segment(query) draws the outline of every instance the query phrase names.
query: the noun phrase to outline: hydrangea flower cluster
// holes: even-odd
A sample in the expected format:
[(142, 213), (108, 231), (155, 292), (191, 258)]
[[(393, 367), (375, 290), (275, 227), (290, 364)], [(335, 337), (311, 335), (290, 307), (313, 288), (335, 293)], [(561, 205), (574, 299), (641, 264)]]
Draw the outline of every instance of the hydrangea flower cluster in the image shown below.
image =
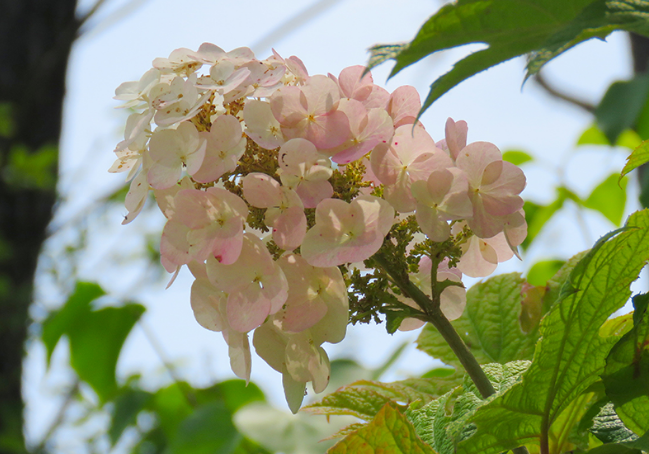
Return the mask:
[[(512, 258), (527, 232), (520, 194), (526, 182), (521, 170), (504, 160), (495, 144), (480, 142), (467, 144), (467, 123), (447, 120), (444, 139), (436, 143), (416, 119), (422, 103), (414, 87), (404, 86), (391, 93), (375, 84), (363, 66), (348, 67), (336, 75), (310, 75), (298, 57), (283, 58), (276, 53), (264, 60), (257, 60), (249, 48), (239, 48), (229, 52), (206, 42), (196, 51), (182, 48), (153, 61), (153, 67), (138, 81), (119, 85), (115, 97), (133, 110), (126, 123), (124, 138), (115, 149), (117, 159), (109, 171), (127, 173), (131, 184), (125, 203), (128, 213), (123, 223), (130, 223), (142, 209), (151, 191), (167, 221), (159, 245), (164, 268), (175, 276), (185, 264), (195, 277), (190, 300), (196, 319), (203, 327), (222, 333), (228, 345), (233, 372), (248, 381), (251, 373), (251, 354), (248, 334), (254, 330), (253, 344), (257, 353), (282, 375), (287, 401), (294, 412), (300, 407), (308, 381), (318, 393), (328, 384), (330, 365), (322, 343), (342, 341), (349, 319), (349, 270), (376, 254), (390, 237), (391, 228), (407, 219), (416, 220), (418, 244), (451, 242), (462, 251), (456, 259), (436, 261), (438, 281), (449, 280), (458, 284), (443, 289), (440, 309), (451, 319), (461, 316), (465, 302), (462, 274), (477, 277), (489, 275), (499, 262)], [(432, 259), (421, 252), (409, 278), (430, 296)], [(400, 329), (414, 329), (424, 323), (415, 318), (405, 318)], [(412, 299), (396, 295), (402, 306), (421, 310)], [(408, 250), (417, 250), (414, 239)]]

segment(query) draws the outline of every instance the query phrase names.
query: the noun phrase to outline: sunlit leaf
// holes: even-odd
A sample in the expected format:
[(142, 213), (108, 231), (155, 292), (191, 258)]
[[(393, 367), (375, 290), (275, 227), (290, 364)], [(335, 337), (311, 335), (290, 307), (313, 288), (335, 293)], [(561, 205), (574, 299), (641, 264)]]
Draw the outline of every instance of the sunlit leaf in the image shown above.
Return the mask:
[(610, 146), (610, 143), (606, 137), (606, 136), (596, 124), (593, 124), (582, 133), (577, 142), (577, 145), (603, 145)]
[(386, 403), (371, 422), (347, 436), (327, 452), (331, 454), (373, 454), (377, 453), (404, 454), (434, 454), (433, 449), (418, 437), (413, 426), (399, 410), (391, 403)]
[(545, 285), (561, 268), (566, 262), (563, 260), (544, 260), (536, 263), (531, 267), (527, 275), (527, 281), (532, 285), (538, 286)]
[(315, 414), (340, 415), (351, 415), (368, 421), (375, 417), (387, 402), (399, 402), (405, 405), (418, 400), (424, 403), (430, 402), (433, 398), (437, 397), (459, 382), (459, 377), (447, 377), (412, 379), (390, 383), (384, 383), (366, 380), (361, 380), (341, 388), (335, 392), (324, 397), (320, 401), (305, 407), (303, 411)]
[(529, 154), (523, 151), (515, 150), (511, 150), (503, 152), (503, 160), (511, 163), (515, 165), (519, 166), (528, 162), (534, 161), (534, 158)]
[(584, 207), (598, 211), (602, 214), (616, 226), (621, 224), (626, 202), (626, 188), (627, 182), (625, 178), (621, 180), (617, 174), (613, 173), (597, 186), (588, 197), (584, 203)]
[(624, 167), (620, 175), (619, 180), (633, 170), (642, 165), (649, 162), (649, 140), (645, 141), (630, 154)]

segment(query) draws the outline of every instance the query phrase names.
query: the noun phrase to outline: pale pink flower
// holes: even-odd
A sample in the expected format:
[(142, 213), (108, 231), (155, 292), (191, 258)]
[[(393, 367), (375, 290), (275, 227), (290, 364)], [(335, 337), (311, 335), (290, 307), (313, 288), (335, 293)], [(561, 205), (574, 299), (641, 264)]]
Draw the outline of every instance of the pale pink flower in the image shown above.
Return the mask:
[(232, 61), (225, 60), (215, 64), (211, 67), (209, 76), (203, 76), (198, 79), (196, 84), (197, 88), (204, 90), (212, 90), (217, 91), (220, 95), (225, 96), (243, 86), (250, 75), (250, 69), (243, 67), (237, 69)]
[(256, 143), (263, 148), (271, 150), (280, 146), (284, 143), (284, 138), (282, 133), (280, 124), (273, 115), (269, 103), (258, 100), (248, 100), (244, 106), (243, 115), (246, 126), (246, 134)]
[(363, 195), (356, 198), (350, 204), (338, 199), (324, 199), (316, 208), (315, 218), (316, 223), (307, 233), (302, 243), (301, 254), (310, 265), (323, 267), (337, 266), (342, 264), (363, 261), (377, 252), (394, 222), (394, 209), (385, 200), (372, 196)]
[(329, 159), (317, 151), (316, 147), (306, 139), (291, 139), (281, 146), (278, 158), (280, 179), (284, 185), (296, 191), (306, 208), (313, 208), (321, 201), (333, 195), (333, 188), (328, 180), (333, 173)]
[(416, 201), (411, 192), (411, 186), (414, 181), (426, 180), (433, 171), (452, 167), (453, 163), (446, 153), (436, 147), (434, 141), (423, 128), (405, 125), (398, 128), (389, 144), (379, 144), (373, 151), (371, 155), (371, 164), (373, 172), (385, 186), (384, 198), (398, 211), (404, 213), (413, 211), (416, 207)]
[(233, 63), (238, 68), (255, 58), (254, 53), (247, 47), (240, 47), (226, 53), (222, 48), (210, 43), (202, 43), (197, 52), (190, 54), (190, 58), (196, 59), (198, 61), (212, 65), (226, 61)]
[(243, 188), (244, 196), (251, 205), (258, 208), (266, 208), (265, 223), (272, 228), (272, 238), (281, 249), (292, 250), (300, 246), (306, 233), (307, 223), (303, 205), (297, 193), (293, 190), (282, 186), (274, 179), (264, 173), (252, 173), (243, 178)]
[(506, 240), (512, 251), (518, 258), (522, 260), (518, 250), (518, 246), (523, 243), (527, 235), (527, 225), (524, 210), (522, 209), (504, 218), (504, 233)]
[(147, 154), (145, 154), (141, 171), (132, 181), (128, 192), (125, 198), (125, 206), (128, 212), (122, 223), (124, 225), (133, 221), (142, 210), (146, 201), (150, 187), (147, 181), (147, 171), (151, 164)]
[(201, 95), (196, 87), (196, 78), (194, 74), (186, 80), (181, 77), (176, 77), (171, 84), (154, 99), (152, 103), (153, 107), (157, 110), (154, 117), (155, 123), (161, 126), (168, 126), (194, 117), (203, 104), (209, 99), (211, 92), (207, 91)]
[(147, 174), (149, 183), (154, 189), (164, 189), (173, 186), (181, 177), (184, 165), (188, 174), (193, 175), (200, 167), (203, 161), (207, 144), (206, 140), (200, 137), (198, 132), (193, 124), (189, 122), (183, 122), (175, 129), (155, 130), (149, 144), (152, 165)]
[(468, 183), (466, 175), (459, 168), (451, 167), (446, 169), (434, 170), (426, 180), (419, 180), (412, 183), (412, 193), (417, 202), (416, 209), (416, 217), (422, 232), (432, 240), (438, 242), (445, 241), (450, 235), (450, 227), (446, 221), (463, 219), (471, 217), (473, 210), (468, 194)]
[(281, 125), (282, 131), (287, 138), (303, 138), (309, 140), (319, 149), (325, 149), (337, 147), (346, 141), (350, 136), (349, 123), (346, 115), (337, 109), (340, 98), (338, 86), (332, 80), (325, 76), (318, 75), (310, 78), (303, 87), (291, 86), (285, 86), (278, 89), (270, 98), (270, 103), (273, 114)]
[(130, 115), (127, 121), (124, 135), (125, 139), (117, 147), (115, 151), (117, 159), (108, 171), (114, 173), (129, 171), (127, 175), (126, 181), (132, 180), (139, 168), (149, 139), (147, 134), (152, 116), (148, 110), (140, 114), (135, 113)]
[(292, 56), (286, 59), (282, 57), (273, 49), (273, 56), (268, 59), (278, 61), (284, 64), (287, 70), (284, 75), (282, 82), (286, 85), (304, 85), (309, 78), (308, 72), (303, 62), (297, 56)]
[(233, 371), (239, 378), (249, 381), (251, 369), (251, 357), (249, 341), (246, 333), (241, 333), (230, 328), (226, 315), (227, 295), (211, 284), (207, 275), (205, 264), (192, 261), (188, 266), (196, 279), (191, 287), (191, 306), (197, 321), (200, 325), (209, 330), (222, 332), (229, 348), (230, 365)]
[(340, 270), (336, 267), (315, 267), (307, 263), (305, 259), (299, 255), (293, 254), (288, 254), (281, 257), (278, 262), (287, 278), (289, 287), (289, 295), (284, 307), (275, 317), (279, 322), (283, 331), (291, 333), (297, 333), (313, 327), (322, 320), (321, 326), (315, 328), (318, 337), (325, 341), (336, 343), (344, 338), (348, 317), (348, 297), (346, 285)]
[(337, 163), (344, 164), (360, 159), (380, 143), (388, 143), (394, 134), (394, 130), (392, 120), (384, 109), (374, 108), (367, 110), (359, 101), (344, 98), (340, 101), (338, 110), (344, 112), (348, 117), (350, 126), (351, 138), (343, 144), (333, 149), (322, 151), (329, 155), (333, 155), (332, 160)]
[(496, 146), (487, 142), (475, 142), (464, 147), (456, 159), (457, 166), (463, 170), (467, 175), (469, 183), (469, 196), (473, 205), (473, 216), (468, 219), (469, 226), (476, 235), (481, 238), (489, 238), (503, 231), (505, 217), (520, 210), (523, 205), (523, 201), (519, 194), (524, 188), (526, 183), (524, 174), (518, 167), (502, 160), (502, 155)]
[(189, 244), (189, 256), (198, 261), (204, 261), (208, 256), (224, 264), (231, 264), (238, 260), (241, 251), (243, 239), (243, 225), (248, 213), (247, 205), (241, 198), (221, 188), (212, 187), (204, 191), (192, 189), (180, 190), (174, 198), (175, 214), (171, 221), (180, 222), (190, 230), (186, 234), (186, 239)]
[(248, 92), (248, 96), (259, 98), (269, 97), (281, 86), (283, 86), (282, 80), (286, 70), (285, 65), (278, 62), (265, 60), (254, 60), (245, 64), (243, 67), (249, 69), (249, 75), (246, 81), (246, 85), (250, 87), (250, 91)]
[(219, 289), (228, 294), (226, 310), (228, 322), (231, 328), (243, 334), (261, 325), (268, 316), (275, 313), (281, 309), (288, 296), (288, 284), (285, 276), (281, 269), (273, 260), (265, 245), (254, 235), (246, 232), (243, 239), (243, 245), (240, 256), (236, 262), (226, 265), (210, 256), (207, 261), (207, 273), (211, 282)]
[[(457, 268), (469, 277), (485, 277), (494, 272), (497, 267), (498, 263), (506, 261), (513, 257), (513, 252), (508, 244), (504, 232), (500, 233), (490, 238), (484, 239), (480, 238), (475, 235), (471, 235), (466, 242), (461, 245), (462, 255), (458, 263)], [(465, 222), (454, 224), (453, 229), (454, 233), (459, 232), (465, 224)]]
[(201, 182), (210, 182), (218, 180), (222, 175), (235, 169), (246, 148), (246, 139), (243, 137), (241, 124), (237, 118), (231, 115), (220, 115), (213, 122), (209, 132), (205, 131), (200, 133), (200, 137), (206, 140), (206, 144), (205, 155), (200, 168), (196, 172), (192, 174), (194, 180)]
[(438, 147), (443, 149), (448, 152), (451, 157), (455, 162), (461, 150), (466, 146), (467, 140), (468, 127), (466, 121), (461, 121), (455, 122), (452, 118), (448, 118), (445, 127), (445, 139), (438, 143)]
[(330, 364), (329, 359), (320, 342), (313, 338), (312, 334), (309, 329), (299, 333), (291, 334), (282, 331), (276, 319), (271, 319), (255, 330), (253, 341), (257, 354), (273, 368), (283, 374), (283, 384), (287, 401), (292, 412), (297, 413), (304, 397), (304, 393), (307, 382), (313, 382), (314, 392), (322, 392), (328, 384), (330, 375)]
[(189, 176), (185, 176), (176, 184), (170, 188), (154, 190), (154, 195), (159, 208), (165, 217), (169, 219), (173, 217), (175, 213), (175, 196), (180, 190), (187, 189), (195, 189), (194, 185)]
[(378, 108), (385, 110), (390, 95), (385, 89), (374, 84), (371, 73), (367, 72), (364, 76), (362, 75), (366, 68), (363, 66), (358, 65), (344, 68), (337, 79), (333, 75), (329, 74), (331, 79), (338, 83), (341, 93), (341, 97), (353, 99), (362, 103), (367, 109)]
[(161, 75), (159, 70), (153, 68), (146, 72), (139, 81), (124, 82), (120, 86), (116, 88), (114, 99), (126, 102), (117, 108), (128, 108), (135, 107), (141, 104), (146, 104), (148, 101), (148, 96), (151, 89), (159, 83)]
[(163, 74), (176, 73), (174, 74), (188, 76), (193, 73), (203, 65), (202, 59), (199, 53), (186, 48), (180, 48), (172, 51), (168, 58), (157, 58), (153, 60), (153, 67), (159, 70)]
[(421, 103), (419, 94), (415, 88), (411, 86), (401, 86), (394, 91), (390, 96), (386, 109), (389, 115), (392, 117), (395, 129), (405, 125), (411, 125), (415, 123), (418, 114), (421, 107)]
[[(128, 117), (125, 129), (124, 140), (118, 143), (115, 149), (115, 153), (132, 148), (133, 146), (133, 150), (140, 150), (146, 143), (151, 130), (149, 130), (151, 121), (154, 115), (154, 109), (148, 109), (141, 113), (133, 113)], [(118, 154), (118, 159), (122, 156)]]

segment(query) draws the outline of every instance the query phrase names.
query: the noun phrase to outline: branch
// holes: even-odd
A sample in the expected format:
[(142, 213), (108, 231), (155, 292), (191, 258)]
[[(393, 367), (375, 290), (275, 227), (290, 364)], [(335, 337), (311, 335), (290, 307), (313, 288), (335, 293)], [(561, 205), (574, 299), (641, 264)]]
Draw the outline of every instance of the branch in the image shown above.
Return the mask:
[(592, 114), (595, 112), (596, 106), (586, 101), (581, 100), (574, 97), (568, 94), (562, 92), (558, 90), (549, 84), (541, 72), (540, 72), (535, 75), (534, 79), (538, 85), (542, 88), (549, 94), (554, 97), (564, 101), (580, 108)]

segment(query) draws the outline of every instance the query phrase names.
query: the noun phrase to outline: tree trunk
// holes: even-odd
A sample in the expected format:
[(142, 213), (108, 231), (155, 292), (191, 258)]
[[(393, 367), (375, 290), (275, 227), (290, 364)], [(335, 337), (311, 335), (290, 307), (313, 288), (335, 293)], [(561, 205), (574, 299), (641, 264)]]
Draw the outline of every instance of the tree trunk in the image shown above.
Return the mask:
[(25, 453), (23, 433), (23, 404), (21, 392), (22, 363), (29, 316), (28, 308), (32, 300), (34, 275), (39, 254), (56, 199), (57, 166), (67, 63), (72, 44), (77, 35), (79, 23), (75, 16), (76, 0), (0, 0), (0, 110), (0, 248), (0, 363), (0, 453)]

